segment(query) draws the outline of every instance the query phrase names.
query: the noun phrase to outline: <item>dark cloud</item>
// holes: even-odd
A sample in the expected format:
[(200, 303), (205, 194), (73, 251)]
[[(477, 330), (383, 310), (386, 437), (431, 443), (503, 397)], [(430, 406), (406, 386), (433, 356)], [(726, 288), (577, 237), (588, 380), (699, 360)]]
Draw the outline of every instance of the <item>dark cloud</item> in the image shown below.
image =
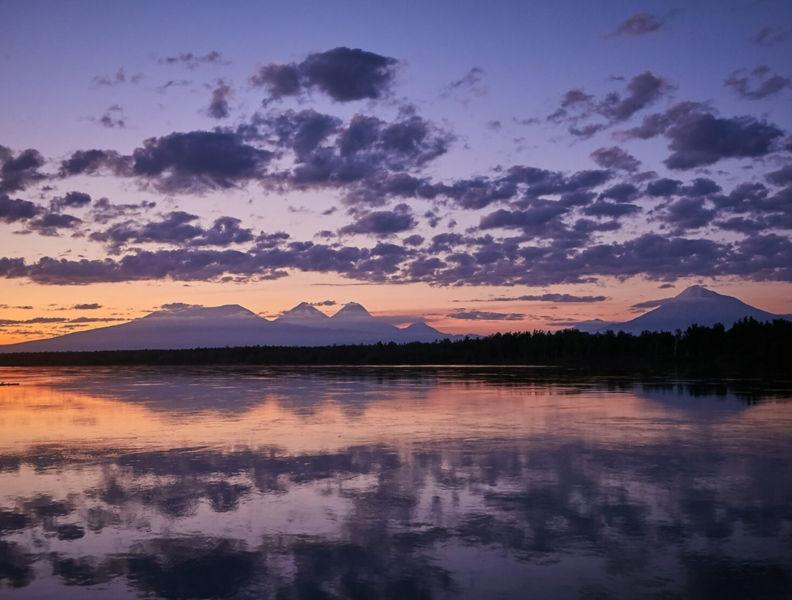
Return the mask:
[(271, 117), (260, 118), (256, 121), (258, 126), (271, 133), (274, 137), (274, 141), (279, 147), (293, 150), (299, 160), (305, 159), (333, 134), (337, 132), (342, 123), (340, 119), (332, 116), (320, 113), (312, 109), (298, 111), (288, 110)]
[(654, 197), (668, 197), (677, 194), (682, 184), (682, 181), (667, 178), (663, 178), (651, 182), (647, 185), (646, 190), (647, 195)]
[(661, 98), (668, 95), (674, 87), (664, 78), (654, 76), (651, 72), (647, 71), (634, 77), (627, 83), (625, 96), (615, 92), (608, 94), (597, 108), (598, 112), (615, 123), (627, 120), (637, 112), (651, 105)]
[(118, 105), (113, 105), (107, 109), (103, 115), (97, 121), (103, 126), (107, 128), (126, 128), (126, 120), (123, 114), (123, 109)]
[(762, 29), (755, 35), (750, 38), (750, 41), (758, 45), (769, 47), (782, 42), (792, 39), (792, 27), (784, 29), (782, 29), (770, 26)]
[(137, 204), (115, 204), (106, 198), (100, 198), (94, 202), (89, 213), (89, 217), (96, 223), (105, 224), (112, 220), (123, 217), (137, 216), (156, 207), (156, 202), (152, 201), (142, 201)]
[(583, 213), (589, 216), (618, 218), (640, 212), (641, 208), (638, 205), (626, 203), (609, 202), (599, 198), (597, 201), (584, 208)]
[(415, 219), (405, 204), (393, 211), (376, 211), (365, 214), (356, 219), (355, 222), (341, 228), (338, 233), (345, 234), (369, 234), (379, 236), (388, 236), (407, 231), (413, 229), (416, 225)]
[(216, 87), (212, 90), (210, 102), (207, 110), (207, 114), (214, 119), (222, 119), (227, 118), (230, 114), (230, 110), (229, 99), (233, 96), (234, 92), (231, 85), (221, 80)]
[(133, 175), (152, 182), (155, 188), (163, 192), (189, 192), (198, 193), (213, 189), (226, 189), (260, 176), (272, 153), (247, 144), (236, 133), (217, 131), (195, 131), (187, 133), (173, 133), (164, 137), (147, 139), (142, 146), (133, 152), (131, 170)]
[(0, 277), (24, 278), (40, 284), (69, 285), (121, 281), (150, 280), (200, 281), (257, 280), (285, 277), (290, 270), (338, 274), (351, 279), (372, 282), (425, 282), (437, 285), (540, 285), (592, 283), (600, 277), (628, 278), (640, 275), (652, 280), (671, 281), (679, 278), (733, 276), (756, 280), (792, 281), (792, 243), (786, 237), (770, 234), (755, 234), (735, 243), (722, 243), (706, 239), (692, 239), (651, 233), (626, 241), (572, 248), (556, 244), (525, 246), (507, 240), (500, 241), (487, 237), (462, 240), (462, 248), (450, 247), (446, 253), (411, 250), (392, 244), (379, 244), (373, 248), (281, 241), (269, 247), (248, 251), (183, 248), (173, 250), (137, 251), (115, 260), (76, 260), (45, 258), (29, 265), (22, 259), (0, 258)]
[(77, 304), (71, 307), (72, 309), (77, 310), (94, 310), (102, 308), (102, 305), (95, 303), (84, 303), (82, 304)]
[(699, 114), (672, 125), (666, 133), (672, 153), (664, 162), (671, 170), (685, 170), (713, 164), (724, 158), (753, 158), (766, 155), (776, 150), (776, 144), (783, 135), (783, 131), (774, 125), (752, 117), (719, 118), (709, 114)]
[(126, 244), (156, 243), (186, 246), (225, 246), (253, 241), (255, 237), (250, 229), (241, 227), (241, 220), (230, 217), (219, 217), (210, 228), (206, 229), (197, 224), (198, 216), (180, 210), (166, 214), (162, 220), (140, 223), (131, 220), (116, 224), (103, 231), (94, 232), (89, 236), (91, 240), (107, 244), (116, 249)]
[(705, 104), (687, 101), (678, 103), (662, 113), (657, 113), (649, 115), (643, 118), (641, 125), (624, 131), (615, 132), (614, 137), (621, 140), (641, 139), (646, 140), (665, 133), (669, 127), (677, 122), (694, 115), (706, 112), (710, 108)]
[(516, 321), (523, 320), (526, 315), (519, 313), (504, 313), (461, 309), (447, 315), (448, 318), (461, 320), (480, 321)]
[(792, 164), (786, 165), (780, 169), (767, 174), (766, 178), (771, 183), (779, 186), (792, 184)]
[(640, 192), (636, 186), (630, 183), (623, 182), (614, 185), (604, 190), (599, 197), (601, 199), (610, 199), (620, 203), (625, 203), (633, 201), (639, 196)]
[(637, 37), (649, 34), (659, 30), (667, 23), (670, 15), (663, 17), (648, 14), (643, 12), (639, 12), (632, 15), (618, 26), (611, 36), (628, 37)]
[(93, 149), (75, 151), (71, 156), (61, 162), (58, 175), (65, 177), (84, 174), (93, 175), (105, 170), (118, 176), (129, 176), (131, 172), (131, 157), (125, 157), (114, 151)]
[(337, 102), (370, 99), (377, 99), (389, 93), (395, 74), (398, 60), (359, 49), (352, 49), (345, 47), (338, 47), (327, 51), (309, 54), (301, 63), (258, 65), (250, 83), (256, 86), (266, 87), (272, 99), (299, 95), (307, 90), (318, 89)]
[(159, 58), (157, 62), (163, 65), (181, 65), (186, 67), (191, 70), (195, 70), (202, 65), (227, 65), (231, 63), (223, 59), (221, 53), (216, 51), (211, 51), (204, 55), (197, 55), (191, 52), (178, 54), (174, 56)]
[(748, 116), (722, 118), (708, 112), (704, 105), (692, 103), (681, 103), (665, 112), (647, 116), (639, 127), (618, 133), (622, 139), (640, 138), (647, 139), (663, 134), (668, 140), (672, 153), (664, 162), (668, 168), (675, 170), (686, 170), (713, 164), (725, 158), (752, 158), (764, 156), (779, 149), (784, 133), (780, 128), (763, 120)]
[(201, 193), (215, 189), (226, 189), (261, 177), (267, 163), (272, 156), (271, 152), (247, 144), (239, 134), (227, 131), (215, 130), (171, 134), (158, 138), (149, 138), (129, 156), (120, 155), (113, 151), (95, 150), (77, 151), (61, 162), (60, 171), (61, 176), (68, 176), (106, 172), (123, 177), (136, 177), (144, 184), (150, 183), (156, 190), (166, 193)]
[(724, 82), (725, 86), (732, 89), (737, 95), (744, 99), (757, 100), (773, 96), (790, 87), (792, 81), (788, 78), (775, 74), (771, 74), (769, 67), (763, 65), (755, 68), (750, 71), (743, 69), (733, 72)]
[(568, 294), (554, 293), (547, 293), (538, 295), (528, 295), (505, 297), (498, 297), (476, 300), (478, 302), (515, 302), (519, 301), (526, 302), (541, 302), (564, 303), (593, 303), (607, 301), (608, 297), (599, 295), (595, 296), (590, 295), (580, 296)]
[(46, 163), (43, 157), (36, 149), (27, 149), (16, 154), (10, 149), (4, 146), (0, 146), (0, 194), (22, 191), (46, 178), (39, 170)]
[[(630, 79), (622, 92), (612, 91), (599, 100), (581, 88), (572, 88), (562, 96), (559, 108), (545, 119), (558, 124), (567, 123), (570, 134), (581, 140), (586, 140), (618, 123), (629, 120), (637, 113), (652, 105), (662, 98), (670, 96), (675, 88), (666, 78), (654, 76), (649, 70)], [(603, 117), (607, 122), (587, 122), (595, 116)]]
[(29, 230), (45, 236), (59, 236), (62, 229), (72, 230), (82, 224), (82, 220), (72, 215), (52, 212), (42, 214), (34, 219), (28, 221), (27, 226)]
[(53, 212), (59, 212), (65, 209), (77, 209), (87, 207), (91, 202), (91, 196), (87, 193), (72, 191), (62, 196), (54, 198), (50, 201), (50, 210)]
[(690, 197), (698, 197), (710, 195), (722, 191), (721, 186), (714, 181), (708, 178), (701, 177), (694, 179), (688, 184), (680, 188), (680, 194)]
[(192, 304), (180, 302), (173, 302), (164, 304), (159, 307), (164, 310), (181, 310), (191, 308), (199, 308), (204, 306), (201, 304)]
[(7, 223), (13, 223), (19, 221), (23, 221), (31, 219), (37, 215), (41, 209), (34, 203), (26, 200), (18, 199), (13, 199), (4, 194), (0, 194), (0, 221)]
[(641, 162), (630, 154), (621, 148), (616, 146), (606, 148), (600, 148), (591, 153), (591, 157), (596, 163), (599, 166), (606, 169), (611, 169), (629, 172), (636, 172), (640, 168)]
[(680, 235), (688, 230), (698, 229), (709, 225), (717, 214), (715, 209), (707, 208), (704, 200), (696, 198), (682, 198), (667, 205), (661, 217), (662, 221), (671, 226), (675, 235)]

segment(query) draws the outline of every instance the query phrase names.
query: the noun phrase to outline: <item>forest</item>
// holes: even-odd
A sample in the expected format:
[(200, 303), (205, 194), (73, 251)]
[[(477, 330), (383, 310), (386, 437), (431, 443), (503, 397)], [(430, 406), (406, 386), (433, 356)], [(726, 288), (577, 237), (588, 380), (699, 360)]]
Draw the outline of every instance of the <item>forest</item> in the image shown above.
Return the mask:
[(267, 346), (157, 350), (29, 353), (0, 354), (0, 366), (99, 366), (144, 365), (488, 365), (525, 365), (575, 367), (613, 372), (670, 370), (713, 375), (773, 373), (792, 377), (792, 322), (780, 319), (767, 323), (745, 318), (728, 329), (721, 325), (711, 327), (691, 326), (686, 331), (666, 332), (644, 332), (639, 335), (611, 332), (592, 334), (570, 329), (553, 332), (542, 331), (503, 333), (457, 341), (418, 342), (402, 344), (344, 345), (316, 347), (287, 347)]

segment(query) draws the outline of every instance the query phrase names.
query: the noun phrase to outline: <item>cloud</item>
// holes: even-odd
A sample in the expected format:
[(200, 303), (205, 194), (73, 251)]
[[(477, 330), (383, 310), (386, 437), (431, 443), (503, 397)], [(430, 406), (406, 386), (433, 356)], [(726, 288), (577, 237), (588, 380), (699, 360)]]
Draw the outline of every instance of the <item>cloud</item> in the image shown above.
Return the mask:
[(785, 29), (776, 28), (771, 26), (762, 29), (748, 40), (753, 43), (762, 46), (769, 47), (782, 42), (792, 39), (792, 27)]
[(200, 193), (215, 189), (227, 189), (245, 181), (260, 176), (272, 153), (244, 143), (239, 135), (230, 132), (214, 131), (195, 131), (186, 133), (173, 133), (164, 137), (147, 139), (132, 155), (131, 173), (142, 180), (151, 182), (158, 191), (166, 192)]
[(569, 294), (553, 293), (546, 293), (538, 295), (527, 295), (503, 297), (504, 296), (485, 299), (472, 300), (476, 302), (541, 302), (564, 303), (593, 303), (607, 301), (608, 297), (600, 295), (596, 296), (590, 295), (581, 296)]
[(519, 313), (504, 313), (472, 310), (460, 309), (445, 316), (449, 318), (461, 320), (480, 321), (519, 321), (524, 319), (526, 315)]
[(211, 51), (204, 55), (197, 55), (191, 52), (183, 53), (173, 56), (158, 58), (157, 62), (162, 65), (181, 65), (191, 70), (195, 70), (202, 65), (227, 65), (231, 63), (223, 59), (221, 53), (216, 51)]
[(646, 35), (657, 31), (665, 26), (674, 13), (673, 11), (664, 17), (648, 14), (643, 12), (635, 13), (622, 22), (609, 37), (617, 36), (620, 37), (637, 37)]
[(709, 225), (717, 214), (716, 210), (705, 207), (705, 200), (694, 198), (683, 198), (671, 203), (666, 206), (660, 218), (662, 221), (671, 226), (675, 235), (680, 235), (688, 230), (698, 229)]
[(234, 94), (233, 88), (228, 84), (221, 80), (218, 84), (216, 88), (212, 90), (211, 98), (207, 112), (209, 116), (215, 119), (222, 119), (227, 118), (230, 114), (230, 109), (229, 100)]
[(90, 234), (91, 240), (107, 244), (116, 251), (122, 246), (128, 244), (155, 243), (197, 247), (202, 246), (226, 246), (254, 241), (254, 236), (251, 229), (243, 228), (239, 219), (225, 216), (216, 219), (211, 227), (206, 229), (197, 224), (198, 216), (181, 211), (173, 211), (164, 216), (163, 220), (141, 223), (131, 220), (115, 224), (103, 231), (97, 231)]
[(112, 87), (127, 83), (134, 84), (138, 84), (143, 78), (143, 74), (139, 73), (131, 76), (127, 76), (124, 67), (120, 67), (116, 72), (110, 75), (99, 75), (94, 77), (93, 80), (94, 85)]
[(610, 199), (620, 203), (626, 203), (635, 200), (639, 195), (639, 189), (631, 183), (621, 182), (606, 189), (599, 195), (599, 199)]
[(59, 212), (65, 209), (77, 209), (87, 207), (91, 202), (91, 196), (87, 193), (72, 191), (60, 197), (53, 198), (50, 202), (50, 210), (53, 212)]
[(690, 103), (679, 103), (665, 112), (647, 116), (639, 127), (617, 133), (621, 139), (647, 139), (664, 134), (673, 153), (663, 162), (672, 170), (686, 170), (710, 165), (727, 158), (754, 158), (764, 156), (780, 149), (784, 131), (778, 127), (764, 120), (749, 116), (722, 118), (707, 111), (705, 105)]
[(100, 282), (159, 280), (188, 281), (255, 281), (285, 277), (292, 271), (334, 273), (353, 280), (383, 283), (425, 282), (434, 285), (518, 285), (591, 284), (603, 276), (622, 280), (637, 276), (667, 282), (686, 277), (723, 277), (734, 276), (757, 281), (792, 281), (792, 240), (770, 233), (754, 233), (731, 243), (648, 233), (629, 240), (606, 243), (587, 243), (584, 247), (567, 246), (554, 243), (525, 246), (508, 239), (496, 240), (488, 236), (463, 238), (460, 246), (449, 246), (447, 250), (430, 251), (380, 243), (371, 248), (280, 240), (265, 247), (244, 250), (184, 248), (148, 251), (138, 249), (117, 259), (74, 260), (45, 257), (32, 263), (16, 258), (0, 258), (0, 277), (23, 279), (46, 285), (82, 285)]
[(619, 170), (629, 172), (636, 172), (640, 168), (641, 162), (623, 149), (616, 146), (606, 148), (600, 148), (591, 153), (591, 157), (598, 166), (607, 169)]
[(724, 81), (724, 85), (732, 90), (743, 99), (758, 100), (773, 96), (790, 87), (792, 81), (788, 78), (775, 74), (771, 74), (769, 67), (763, 65), (757, 67), (750, 71), (743, 69), (735, 71)]
[(254, 179), (262, 177), (266, 165), (273, 155), (270, 151), (255, 147), (245, 142), (242, 135), (231, 131), (213, 130), (171, 134), (161, 137), (148, 139), (129, 156), (120, 155), (115, 151), (95, 150), (77, 151), (60, 163), (60, 176), (69, 176), (107, 172), (120, 177), (135, 177), (143, 184), (150, 184), (158, 191), (165, 193), (202, 193), (216, 189), (227, 189)]
[[(572, 88), (563, 95), (558, 109), (545, 119), (558, 124), (564, 123), (568, 124), (570, 134), (577, 138), (584, 140), (621, 122), (627, 121), (637, 113), (649, 107), (664, 97), (669, 97), (675, 88), (668, 79), (656, 76), (648, 70), (631, 78), (627, 83), (623, 92), (613, 91), (598, 100), (582, 88)], [(587, 122), (594, 116), (603, 117), (607, 122)]]
[(299, 160), (304, 160), (332, 135), (337, 132), (342, 123), (340, 119), (332, 116), (320, 113), (312, 109), (298, 111), (288, 110), (280, 113), (275, 116), (261, 117), (256, 120), (258, 126), (271, 132), (275, 142), (279, 147), (293, 150)]
[(626, 87), (627, 94), (623, 96), (615, 92), (608, 94), (595, 110), (615, 123), (627, 120), (637, 112), (651, 105), (661, 98), (668, 95), (674, 88), (665, 78), (654, 76), (651, 72), (647, 71), (630, 79)]
[(377, 211), (366, 213), (355, 220), (355, 222), (341, 228), (338, 233), (345, 234), (365, 234), (379, 236), (389, 236), (399, 233), (411, 230), (416, 226), (416, 222), (409, 208), (405, 205), (400, 205), (395, 211)]
[(344, 47), (338, 47), (327, 51), (310, 54), (300, 63), (258, 65), (250, 81), (254, 86), (265, 87), (273, 99), (299, 95), (309, 90), (317, 89), (338, 102), (380, 98), (388, 94), (392, 85), (398, 63), (396, 59), (379, 55), (372, 52)]
[(787, 185), (792, 184), (792, 164), (788, 164), (780, 169), (767, 174), (766, 178), (771, 183), (777, 185)]
[(449, 83), (445, 88), (441, 97), (448, 97), (453, 95), (462, 94), (480, 97), (486, 96), (488, 92), (488, 88), (484, 81), (486, 74), (485, 70), (480, 67), (473, 67), (460, 78)]
[(74, 304), (71, 308), (75, 310), (96, 310), (102, 308), (102, 305), (95, 303), (85, 303), (81, 304)]
[(44, 236), (55, 237), (60, 235), (60, 230), (65, 229), (72, 230), (79, 226), (83, 221), (79, 218), (72, 215), (52, 212), (44, 213), (31, 220), (27, 224), (28, 230), (33, 231)]
[(750, 116), (727, 118), (720, 118), (710, 114), (696, 114), (678, 122), (670, 127), (665, 134), (669, 141), (669, 147), (672, 153), (664, 162), (670, 170), (685, 170), (713, 164), (725, 158), (754, 158), (764, 156), (776, 150), (777, 143), (783, 136), (783, 131), (776, 126)]
[(100, 198), (94, 202), (89, 213), (89, 217), (96, 223), (105, 224), (112, 220), (123, 217), (133, 216), (137, 216), (156, 207), (156, 202), (152, 201), (142, 201), (136, 204), (115, 204), (106, 198)]
[(67, 158), (61, 161), (59, 171), (60, 177), (65, 177), (85, 174), (93, 175), (103, 171), (108, 171), (113, 174), (121, 176), (131, 176), (131, 157), (123, 156), (114, 151), (92, 149), (90, 150), (77, 150)]
[(204, 306), (201, 304), (192, 304), (180, 302), (173, 302), (164, 304), (159, 307), (164, 310), (181, 310), (191, 308), (201, 308)]
[(0, 194), (0, 221), (6, 223), (12, 223), (20, 221), (25, 221), (31, 219), (37, 215), (41, 209), (34, 203), (26, 200), (18, 199), (13, 199), (4, 194)]
[(96, 121), (106, 128), (126, 128), (126, 120), (123, 114), (123, 109), (118, 105), (113, 105), (107, 109), (103, 115)]
[(27, 149), (16, 154), (11, 149), (0, 145), (0, 194), (21, 191), (47, 178), (39, 169), (46, 163), (43, 157), (36, 149)]

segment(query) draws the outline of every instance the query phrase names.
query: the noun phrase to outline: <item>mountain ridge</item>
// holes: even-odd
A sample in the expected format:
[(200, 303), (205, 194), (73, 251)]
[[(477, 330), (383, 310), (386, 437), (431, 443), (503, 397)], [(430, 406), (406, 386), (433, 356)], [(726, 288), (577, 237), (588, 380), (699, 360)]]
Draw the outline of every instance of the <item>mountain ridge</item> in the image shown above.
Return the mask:
[(163, 309), (125, 323), (65, 334), (46, 339), (35, 340), (0, 346), (0, 353), (27, 352), (182, 349), (220, 347), (259, 346), (329, 346), (339, 344), (365, 344), (384, 343), (431, 342), (443, 339), (456, 340), (466, 336), (443, 333), (427, 325), (418, 329), (398, 328), (370, 314), (362, 305), (355, 303), (347, 304), (330, 317), (307, 303), (302, 303), (271, 321), (237, 304), (224, 305), (215, 307), (193, 306), (180, 306)]
[(624, 323), (608, 323), (591, 329), (591, 321), (587, 322), (588, 331), (592, 333), (602, 333), (609, 330), (616, 332), (623, 331), (627, 333), (639, 334), (644, 331), (667, 331), (686, 330), (690, 325), (713, 326), (719, 323), (728, 328), (743, 318), (752, 318), (758, 321), (770, 321), (781, 318), (789, 320), (789, 316), (770, 313), (752, 306), (735, 297), (721, 294), (698, 284), (687, 288), (674, 297), (638, 303), (633, 308), (645, 308), (654, 307), (654, 309)]

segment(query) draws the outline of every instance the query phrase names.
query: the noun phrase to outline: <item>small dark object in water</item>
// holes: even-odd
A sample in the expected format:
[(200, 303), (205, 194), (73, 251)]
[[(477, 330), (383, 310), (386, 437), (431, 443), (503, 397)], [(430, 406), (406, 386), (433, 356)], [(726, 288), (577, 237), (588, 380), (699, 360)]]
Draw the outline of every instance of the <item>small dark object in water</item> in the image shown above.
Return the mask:
[(4, 382), (0, 382), (0, 387), (5, 386), (18, 386), (21, 384), (17, 383), (12, 383)]

